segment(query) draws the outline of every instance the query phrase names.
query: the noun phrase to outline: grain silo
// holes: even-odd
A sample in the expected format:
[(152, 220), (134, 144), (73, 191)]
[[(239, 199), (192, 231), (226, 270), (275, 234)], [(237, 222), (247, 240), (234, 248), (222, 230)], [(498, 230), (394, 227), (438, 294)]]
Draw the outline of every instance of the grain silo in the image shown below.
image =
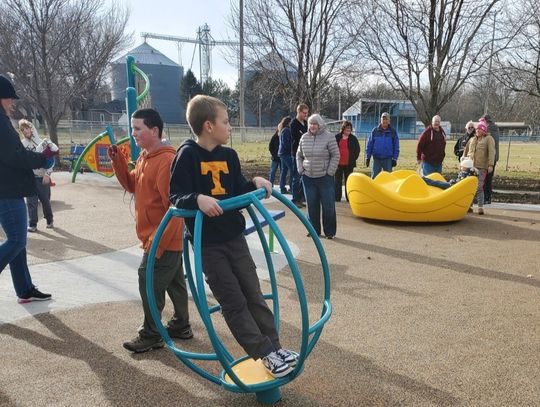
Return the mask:
[(126, 56), (130, 55), (134, 57), (136, 65), (148, 75), (151, 84), (150, 91), (151, 106), (159, 112), (165, 123), (185, 123), (185, 113), (182, 103), (180, 93), (180, 82), (183, 75), (183, 67), (179, 65), (145, 42), (116, 60), (112, 64), (112, 100), (124, 100), (127, 85), (126, 72)]

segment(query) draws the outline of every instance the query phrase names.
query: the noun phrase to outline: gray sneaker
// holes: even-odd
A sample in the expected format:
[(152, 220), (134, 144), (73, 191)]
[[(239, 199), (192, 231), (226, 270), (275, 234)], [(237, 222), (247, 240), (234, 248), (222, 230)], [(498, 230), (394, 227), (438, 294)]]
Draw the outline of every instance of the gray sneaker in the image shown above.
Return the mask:
[(30, 226), (27, 228), (28, 232), (35, 233), (37, 232), (37, 227), (35, 226)]
[(123, 342), (123, 347), (128, 350), (135, 353), (141, 353), (149, 351), (155, 349), (163, 348), (164, 344), (163, 339), (160, 337), (142, 338), (139, 336), (128, 342)]
[(47, 223), (46, 228), (51, 229), (55, 228), (54, 227), (54, 226), (53, 222), (49, 222), (51, 223)]

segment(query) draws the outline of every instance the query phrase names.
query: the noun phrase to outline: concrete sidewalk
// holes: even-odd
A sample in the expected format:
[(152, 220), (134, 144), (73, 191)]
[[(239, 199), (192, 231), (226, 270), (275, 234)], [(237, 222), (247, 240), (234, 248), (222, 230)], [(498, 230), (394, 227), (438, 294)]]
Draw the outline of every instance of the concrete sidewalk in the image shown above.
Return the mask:
[[(437, 224), (410, 224), (368, 221), (354, 217), (345, 201), (337, 204), (338, 230), (335, 240), (322, 240), (331, 270), (333, 315), (298, 378), (283, 388), (282, 406), (301, 407), (386, 406), (537, 406), (540, 399), (540, 211), (532, 208), (494, 204), (486, 207), (486, 215), (469, 214), (462, 221)], [(255, 403), (254, 395), (232, 394), (196, 375), (165, 350), (132, 356), (121, 344), (135, 336), (142, 316), (137, 290), (136, 270), (140, 257), (135, 235), (130, 200), (113, 181), (84, 174), (74, 185), (56, 176), (58, 185), (52, 194), (56, 228), (29, 235), (28, 253), (31, 273), (37, 285), (55, 296), (55, 302), (18, 306), (7, 271), (0, 276), (2, 365), (0, 372), (0, 407), (85, 405), (90, 407), (161, 406), (252, 407)], [(308, 299), (311, 324), (321, 313), (321, 267), (316, 251), (296, 218), (288, 213), (277, 225), (292, 244)], [(281, 331), (279, 336), (284, 346), (298, 351), (302, 327), (295, 284), (286, 266), (278, 275)], [(196, 337), (190, 341), (177, 341), (177, 345), (188, 351), (209, 353), (212, 349), (194, 304), (190, 301), (190, 320)], [(237, 357), (243, 354), (220, 315), (214, 314), (212, 320), (226, 347)], [(221, 367), (206, 361), (203, 366), (219, 374)], [(276, 202), (264, 202), (272, 209), (284, 209)], [(269, 283), (262, 281), (263, 292), (267, 292)], [(172, 315), (172, 309), (166, 307), (164, 315)], [(256, 237), (250, 243), (256, 252)]]

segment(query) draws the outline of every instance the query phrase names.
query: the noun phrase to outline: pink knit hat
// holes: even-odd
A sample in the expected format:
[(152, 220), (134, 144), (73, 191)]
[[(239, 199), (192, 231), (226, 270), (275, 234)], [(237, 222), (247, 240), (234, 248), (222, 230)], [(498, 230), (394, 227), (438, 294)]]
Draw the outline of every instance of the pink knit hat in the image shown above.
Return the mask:
[(485, 133), (487, 133), (487, 129), (486, 122), (484, 121), (479, 121), (476, 126), (477, 131), (478, 130), (482, 130)]

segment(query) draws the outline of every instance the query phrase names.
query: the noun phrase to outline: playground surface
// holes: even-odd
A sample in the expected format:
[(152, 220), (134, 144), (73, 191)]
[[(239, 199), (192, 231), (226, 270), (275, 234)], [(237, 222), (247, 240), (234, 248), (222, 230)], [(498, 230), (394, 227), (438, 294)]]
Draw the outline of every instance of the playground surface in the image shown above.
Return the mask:
[[(337, 203), (338, 231), (335, 241), (322, 240), (331, 270), (333, 314), (299, 378), (282, 388), (282, 406), (457, 406), (537, 406), (540, 398), (540, 212), (536, 206), (489, 204), (483, 217), (473, 214), (458, 223), (412, 224), (367, 221), (353, 217), (347, 202)], [(17, 305), (8, 270), (0, 276), (0, 340), (2, 344), (2, 367), (0, 371), (0, 406), (148, 406), (255, 406), (255, 395), (232, 394), (194, 374), (165, 349), (133, 356), (122, 348), (122, 343), (135, 335), (143, 313), (138, 300), (136, 269), (142, 255), (134, 231), (133, 205), (114, 180), (85, 173), (72, 185), (68, 174), (56, 173), (52, 199), (56, 229), (48, 230), (41, 221), (38, 234), (29, 234), (28, 255), (34, 283), (53, 296), (54, 301)], [(320, 314), (322, 280), (314, 246), (291, 212), (278, 222), (297, 259), (313, 317)], [(274, 255), (278, 269), (282, 341), (286, 347), (297, 348), (300, 335), (300, 320), (294, 282), (280, 252)], [(203, 325), (192, 302), (189, 303), (195, 339), (176, 344), (191, 351), (209, 351), (210, 347)], [(224, 342), (237, 356), (241, 354), (219, 314), (212, 318)], [(257, 238), (250, 234), (249, 241), (257, 260), (260, 253)], [(276, 201), (264, 201), (269, 209), (284, 209)], [(173, 312), (166, 307), (164, 319)], [(270, 285), (263, 281), (263, 292)]]

